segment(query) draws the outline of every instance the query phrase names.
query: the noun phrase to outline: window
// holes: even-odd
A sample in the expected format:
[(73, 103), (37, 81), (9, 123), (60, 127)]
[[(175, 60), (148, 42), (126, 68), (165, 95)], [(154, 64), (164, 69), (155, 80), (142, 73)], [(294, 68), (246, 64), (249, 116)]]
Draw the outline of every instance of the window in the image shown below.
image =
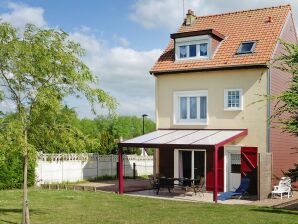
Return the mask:
[(187, 46), (180, 46), (179, 49), (179, 57), (182, 58), (186, 58), (187, 56)]
[(230, 154), (231, 156), (231, 173), (241, 173), (241, 154)]
[(194, 59), (203, 58), (209, 58), (210, 52), (209, 48), (210, 44), (210, 39), (208, 35), (201, 35), (203, 36), (187, 37), (175, 39), (176, 60)]
[(196, 57), (197, 53), (197, 47), (196, 46), (198, 45), (189, 45), (189, 57)]
[(204, 58), (208, 57), (208, 43), (204, 43), (202, 44), (197, 44), (199, 45), (194, 44), (188, 45), (179, 46), (179, 59), (192, 58)]
[(238, 54), (246, 54), (253, 53), (253, 52), (255, 48), (256, 42), (252, 41), (248, 42), (242, 42), (239, 47), (237, 53)]
[(240, 89), (225, 89), (224, 92), (224, 104), (225, 110), (242, 110), (243, 98), (242, 94), (242, 90)]
[(207, 48), (208, 44), (206, 43), (202, 44), (200, 44), (200, 56), (207, 56)]
[(207, 91), (184, 91), (182, 92), (175, 92), (174, 95), (174, 123), (177, 124), (199, 124), (206, 125), (207, 123)]

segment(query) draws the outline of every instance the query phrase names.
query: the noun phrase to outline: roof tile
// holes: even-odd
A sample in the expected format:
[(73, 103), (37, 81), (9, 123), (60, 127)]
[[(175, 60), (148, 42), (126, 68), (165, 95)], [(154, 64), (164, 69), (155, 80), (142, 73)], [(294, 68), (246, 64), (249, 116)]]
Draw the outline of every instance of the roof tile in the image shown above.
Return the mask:
[[(202, 30), (213, 29), (224, 35), (225, 37), (213, 58), (206, 60), (201, 59), (189, 60), (178, 62), (174, 60), (174, 41), (170, 39), (170, 42), (158, 60), (152, 68), (150, 72), (155, 73), (170, 72), (175, 70), (206, 69), (216, 67), (222, 67), (246, 65), (265, 64), (270, 60), (274, 49), (286, 20), (288, 14), (291, 10), (290, 5), (283, 5), (283, 6), (236, 12), (212, 15), (208, 16), (198, 16), (194, 24), (187, 26), (183, 25), (179, 28), (178, 33)], [(257, 40), (256, 47), (254, 53), (249, 55), (235, 55), (241, 41)], [(272, 22), (268, 22), (270, 16)]]

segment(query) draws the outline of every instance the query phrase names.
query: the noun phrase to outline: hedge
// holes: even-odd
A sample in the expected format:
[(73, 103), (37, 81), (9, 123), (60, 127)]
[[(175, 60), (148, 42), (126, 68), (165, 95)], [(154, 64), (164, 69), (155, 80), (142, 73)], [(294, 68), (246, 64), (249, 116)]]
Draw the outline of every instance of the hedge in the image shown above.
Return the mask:
[[(1, 150), (0, 151), (0, 190), (7, 189), (22, 188), (23, 184), (23, 158), (22, 151), (10, 151), (10, 150), (5, 152)], [(35, 179), (35, 156), (31, 153), (29, 162), (28, 171), (28, 185), (30, 186), (34, 185)]]

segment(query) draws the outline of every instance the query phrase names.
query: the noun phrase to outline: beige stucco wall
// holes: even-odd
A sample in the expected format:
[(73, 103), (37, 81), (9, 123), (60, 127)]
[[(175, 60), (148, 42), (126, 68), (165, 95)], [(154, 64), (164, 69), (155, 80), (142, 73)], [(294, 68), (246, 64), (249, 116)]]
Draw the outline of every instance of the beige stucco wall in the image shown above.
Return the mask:
[[(156, 114), (157, 128), (195, 128), (218, 129), (233, 129), (248, 128), (248, 135), (233, 144), (240, 144), (248, 146), (258, 146), (260, 153), (266, 152), (266, 100), (265, 96), (267, 91), (267, 69), (242, 69), (240, 70), (212, 71), (188, 73), (168, 74), (160, 75), (156, 76)], [(190, 91), (192, 90), (208, 90), (208, 125), (203, 126), (197, 125), (174, 125), (173, 122), (173, 93), (176, 91)], [(241, 88), (243, 91), (243, 111), (224, 111), (224, 90), (229, 88)]]

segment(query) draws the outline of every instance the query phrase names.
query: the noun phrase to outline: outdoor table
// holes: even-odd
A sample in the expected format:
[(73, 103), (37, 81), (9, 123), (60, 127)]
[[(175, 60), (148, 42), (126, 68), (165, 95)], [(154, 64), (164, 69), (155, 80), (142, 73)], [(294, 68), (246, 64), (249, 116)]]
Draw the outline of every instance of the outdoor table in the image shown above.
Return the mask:
[(153, 189), (156, 190), (156, 194), (158, 194), (160, 189), (163, 188), (167, 188), (170, 194), (172, 189), (175, 187), (180, 187), (185, 189), (186, 192), (188, 188), (191, 188), (195, 194), (197, 193), (196, 188), (198, 188), (198, 184), (200, 181), (200, 179), (179, 178), (174, 178), (160, 177), (155, 180)]

